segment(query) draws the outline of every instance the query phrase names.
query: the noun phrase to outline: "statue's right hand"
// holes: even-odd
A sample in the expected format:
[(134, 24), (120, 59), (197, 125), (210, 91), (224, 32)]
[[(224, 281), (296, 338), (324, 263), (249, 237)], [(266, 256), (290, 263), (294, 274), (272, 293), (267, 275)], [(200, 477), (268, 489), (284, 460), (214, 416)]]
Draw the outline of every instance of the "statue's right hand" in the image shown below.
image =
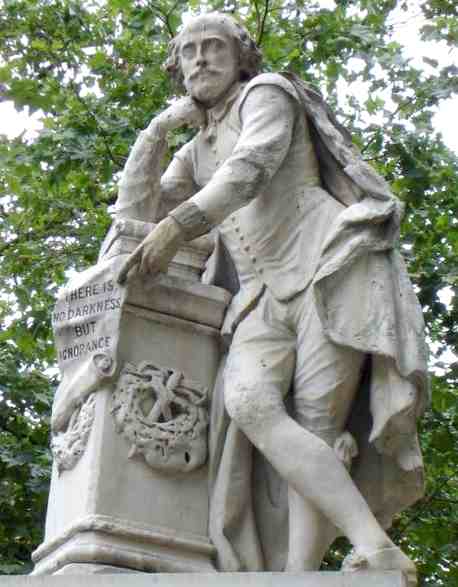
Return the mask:
[(153, 119), (146, 131), (153, 131), (158, 123), (166, 132), (180, 127), (186, 125), (197, 127), (205, 123), (205, 111), (190, 96), (186, 96), (174, 102), (163, 112)]
[(143, 243), (141, 243), (134, 252), (130, 254), (128, 258), (124, 261), (118, 274), (117, 281), (120, 285), (124, 285), (130, 278), (136, 275), (141, 262), (143, 251)]
[(132, 277), (138, 274), (146, 276), (154, 277), (160, 273), (166, 273), (168, 265), (176, 254), (180, 245), (184, 240), (184, 234), (180, 226), (172, 217), (168, 216), (158, 223), (150, 233), (134, 251), (124, 262), (118, 275), (118, 283), (123, 284)]

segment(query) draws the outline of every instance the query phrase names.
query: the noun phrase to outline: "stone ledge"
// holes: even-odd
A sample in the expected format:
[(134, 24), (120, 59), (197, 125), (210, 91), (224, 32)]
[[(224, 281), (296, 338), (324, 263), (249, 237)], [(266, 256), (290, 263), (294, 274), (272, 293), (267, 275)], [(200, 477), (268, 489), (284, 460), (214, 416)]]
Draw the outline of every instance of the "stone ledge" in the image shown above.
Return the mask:
[(159, 313), (164, 314), (210, 327), (219, 329), (223, 321), (224, 314), (232, 296), (229, 292), (219, 287), (203, 284), (199, 282), (192, 282), (168, 275), (161, 275), (152, 281), (142, 280), (140, 288), (138, 281), (133, 280), (128, 287), (127, 304)]
[(86, 575), (77, 574), (73, 575), (69, 574), (62, 576), (18, 576), (0, 577), (0, 587), (153, 587), (256, 587), (406, 587), (406, 582), (400, 572), (382, 572), (371, 572), (343, 573), (337, 572), (312, 572), (300, 574), (292, 573), (221, 573), (211, 574), (191, 573), (169, 574), (134, 574), (130, 573)]
[[(169, 529), (157, 527), (152, 528), (130, 523), (125, 520), (102, 515), (90, 515), (67, 528), (59, 537), (44, 543), (31, 555), (36, 565), (32, 575), (41, 576), (48, 576), (59, 573), (66, 574), (85, 574), (119, 572), (127, 572), (126, 569), (132, 569), (132, 572), (163, 573), (176, 573), (189, 572), (204, 573), (212, 571), (213, 565), (209, 562), (215, 555), (215, 549), (205, 537), (183, 532), (179, 535)], [(101, 570), (102, 566), (109, 570)]]

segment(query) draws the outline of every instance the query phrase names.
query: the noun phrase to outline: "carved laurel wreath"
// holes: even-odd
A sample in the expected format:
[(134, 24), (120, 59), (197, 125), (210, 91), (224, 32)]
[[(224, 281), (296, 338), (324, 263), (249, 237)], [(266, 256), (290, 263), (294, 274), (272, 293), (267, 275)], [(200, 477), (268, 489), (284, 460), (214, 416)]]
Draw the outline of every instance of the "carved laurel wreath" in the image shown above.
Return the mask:
[(181, 373), (170, 369), (160, 368), (149, 362), (145, 361), (136, 366), (127, 362), (122, 370), (112, 397), (111, 410), (117, 432), (121, 433), (130, 443), (129, 459), (140, 453), (151, 467), (165, 471), (189, 471), (203, 464), (207, 456), (207, 429), (208, 423), (207, 400), (208, 393), (206, 388), (188, 379)]

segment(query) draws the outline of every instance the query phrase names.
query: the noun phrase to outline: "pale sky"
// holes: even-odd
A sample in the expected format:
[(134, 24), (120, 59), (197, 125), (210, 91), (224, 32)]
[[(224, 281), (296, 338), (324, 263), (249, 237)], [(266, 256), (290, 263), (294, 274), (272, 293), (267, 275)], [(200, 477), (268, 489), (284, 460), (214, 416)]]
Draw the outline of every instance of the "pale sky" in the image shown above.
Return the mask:
[[(437, 60), (441, 66), (454, 65), (458, 62), (458, 48), (451, 49), (445, 42), (424, 42), (420, 40), (419, 29), (427, 22), (420, 15), (420, 10), (418, 6), (418, 0), (407, 0), (409, 7), (409, 13), (403, 13), (400, 9), (396, 9), (391, 16), (392, 22), (396, 23), (395, 39), (404, 47), (405, 55), (412, 59), (412, 64), (419, 68), (427, 69), (430, 74), (432, 67), (425, 64), (422, 58), (426, 57)], [(458, 126), (457, 122), (458, 102), (458, 95), (453, 98), (443, 101), (433, 121), (435, 129), (442, 134), (445, 144), (458, 155)]]
[[(458, 49), (451, 50), (445, 44), (433, 43), (425, 43), (419, 40), (419, 29), (423, 22), (420, 16), (420, 11), (418, 7), (418, 0), (407, 0), (410, 7), (408, 14), (397, 8), (389, 19), (395, 24), (395, 39), (405, 47), (405, 55), (412, 59), (413, 64), (417, 67), (430, 70), (432, 69), (422, 61), (422, 57), (426, 56), (438, 60), (441, 66), (458, 62)], [(39, 111), (30, 117), (26, 108), (18, 113), (11, 101), (0, 102), (0, 133), (5, 134), (11, 139), (25, 131), (25, 137), (30, 141), (41, 128)], [(458, 126), (457, 122), (458, 102), (458, 96), (442, 102), (433, 121), (435, 130), (441, 133), (445, 144), (451, 149), (458, 153)], [(320, 4), (324, 8), (332, 9), (336, 6), (334, 0), (321, 0)], [(363, 87), (353, 83), (349, 88), (353, 93), (364, 91)]]

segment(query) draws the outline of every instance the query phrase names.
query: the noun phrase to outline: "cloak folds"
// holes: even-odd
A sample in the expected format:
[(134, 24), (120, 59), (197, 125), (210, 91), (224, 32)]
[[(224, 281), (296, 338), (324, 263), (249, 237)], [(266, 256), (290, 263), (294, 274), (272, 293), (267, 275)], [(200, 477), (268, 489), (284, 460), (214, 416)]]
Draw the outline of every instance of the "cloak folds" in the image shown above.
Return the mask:
[[(427, 354), (422, 313), (397, 246), (402, 209), (400, 202), (392, 195), (387, 184), (360, 156), (352, 145), (350, 135), (337, 121), (317, 91), (289, 73), (284, 73), (294, 88), (307, 117), (319, 162), (322, 184), (331, 195), (346, 206), (334, 224), (323, 247), (320, 262), (311, 286), (324, 332), (334, 343), (360, 350), (368, 355), (367, 366), (347, 427), (357, 441), (359, 453), (352, 466), (351, 475), (384, 528), (390, 526), (393, 516), (412, 504), (423, 495), (423, 469), (415, 422), (429, 401)], [(224, 571), (282, 570), (287, 559), (287, 491), (284, 483), (226, 414), (223, 401), (222, 364), (214, 392), (210, 430), (210, 536), (217, 549), (219, 568)], [(235, 293), (239, 287), (229, 256), (219, 240), (203, 279)]]

